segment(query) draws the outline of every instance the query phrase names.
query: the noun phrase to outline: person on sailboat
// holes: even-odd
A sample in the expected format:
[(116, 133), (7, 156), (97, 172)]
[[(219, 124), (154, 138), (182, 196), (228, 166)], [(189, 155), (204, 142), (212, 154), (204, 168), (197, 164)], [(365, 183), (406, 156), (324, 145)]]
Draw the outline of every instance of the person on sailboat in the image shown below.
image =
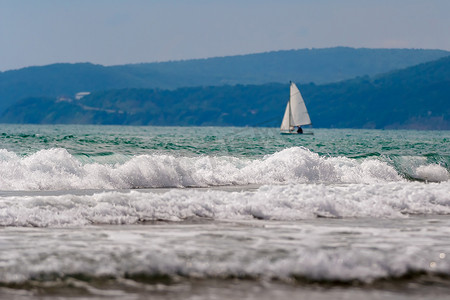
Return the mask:
[(286, 105), (286, 109), (285, 110), (280, 128), (281, 134), (305, 134), (312, 135), (312, 132), (304, 132), (301, 126), (308, 125), (312, 124), (303, 98), (299, 90), (295, 84), (291, 81), (290, 88), (290, 95), (289, 100)]

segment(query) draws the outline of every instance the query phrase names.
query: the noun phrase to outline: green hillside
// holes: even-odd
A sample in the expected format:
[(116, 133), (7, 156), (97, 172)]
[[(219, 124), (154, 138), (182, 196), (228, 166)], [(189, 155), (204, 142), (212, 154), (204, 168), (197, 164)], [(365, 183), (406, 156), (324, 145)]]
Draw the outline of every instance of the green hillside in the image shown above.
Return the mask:
[(284, 83), (290, 80), (300, 83), (313, 82), (317, 84), (342, 80), (365, 75), (369, 76), (402, 68), (437, 59), (450, 54), (449, 52), (437, 50), (403, 49), (359, 49), (339, 47), (337, 48), (290, 50), (235, 56), (168, 62), (116, 66), (108, 67), (86, 63), (72, 64), (57, 64), (39, 67), (31, 67), (12, 71), (0, 72), (0, 113), (7, 107), (19, 100), (28, 97), (42, 97), (73, 96), (76, 92), (129, 88), (151, 88), (172, 89), (191, 86), (211, 86), (243, 84), (263, 84), (273, 82)]
[[(119, 89), (93, 93), (78, 101), (58, 101), (53, 98), (28, 98), (7, 109), (2, 116), (0, 121), (15, 123), (57, 123), (102, 124), (159, 125), (188, 125), (279, 126), (286, 102), (289, 96), (289, 84), (272, 83), (261, 85), (235, 85), (183, 88), (173, 90), (151, 89)], [(310, 113), (314, 126), (326, 128), (400, 128), (423, 129), (450, 129), (450, 56), (444, 58), (382, 75), (371, 77), (365, 76), (337, 83), (320, 85), (310, 84), (299, 85)]]
[[(310, 96), (315, 103), (311, 108), (311, 113), (318, 118), (318, 126), (329, 127), (377, 128), (441, 129), (450, 129), (450, 56), (438, 60), (414, 66), (409, 68), (370, 78), (363, 77), (337, 84), (326, 85), (317, 90), (312, 90)], [(333, 119), (332, 124), (325, 121), (328, 117)]]

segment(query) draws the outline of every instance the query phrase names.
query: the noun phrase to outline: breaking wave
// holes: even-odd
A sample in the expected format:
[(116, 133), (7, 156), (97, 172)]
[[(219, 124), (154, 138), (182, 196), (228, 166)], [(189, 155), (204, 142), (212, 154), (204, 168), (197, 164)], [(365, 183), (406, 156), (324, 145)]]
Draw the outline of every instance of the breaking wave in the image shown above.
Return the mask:
[[(233, 255), (221, 253), (214, 256), (202, 251), (181, 250), (175, 247), (177, 251), (167, 249), (167, 253), (161, 253), (155, 246), (148, 245), (147, 249), (137, 248), (129, 246), (116, 247), (114, 252), (107, 252), (102, 255), (85, 251), (77, 254), (67, 250), (62, 253), (38, 253), (22, 260), (31, 263), (15, 270), (14, 276), (10, 273), (0, 274), (0, 282), (4, 283), (25, 282), (29, 281), (35, 284), (40, 281), (61, 281), (68, 278), (81, 278), (89, 282), (94, 278), (125, 278), (154, 283), (160, 281), (176, 280), (180, 278), (203, 279), (222, 279), (239, 278), (273, 280), (284, 280), (288, 282), (295, 280), (310, 282), (351, 283), (358, 282), (369, 283), (377, 280), (399, 278), (413, 278), (423, 274), (441, 276), (440, 284), (448, 284), (450, 275), (449, 270), (450, 264), (448, 260), (438, 260), (434, 269), (430, 271), (430, 261), (434, 262), (439, 252), (427, 253), (426, 249), (403, 250), (387, 255), (378, 249), (350, 250), (322, 249), (313, 247), (309, 249), (303, 248), (281, 257), (274, 253), (268, 253), (265, 257), (251, 250), (247, 254), (240, 250)], [(203, 255), (208, 257), (208, 262), (204, 260)]]
[(396, 182), (398, 183), (329, 185), (319, 184), (307, 184), (263, 186), (253, 191), (244, 191), (234, 192), (212, 189), (201, 190), (191, 189), (173, 189), (161, 192), (139, 191), (119, 192), (115, 191), (95, 193), (91, 195), (75, 195), (71, 194), (57, 195), (9, 196), (0, 198), (0, 226), (29, 226), (40, 227), (83, 226), (93, 224), (136, 224), (148, 221), (179, 221), (196, 219), (229, 220), (249, 220), (256, 219), (290, 221), (320, 217), (335, 218), (359, 218), (363, 217), (382, 218), (402, 218), (408, 215), (450, 214), (450, 182), (442, 183)]
[[(79, 231), (75, 228), (44, 230), (7, 228), (2, 235), (2, 259), (0, 263), (0, 284), (35, 282), (60, 282), (65, 279), (76, 278), (88, 281), (105, 278), (145, 280), (152, 282), (165, 279), (174, 280), (178, 278), (211, 279), (247, 278), (269, 280), (273, 279), (330, 282), (350, 282), (357, 281), (367, 283), (382, 279), (404, 278), (427, 274), (431, 276), (443, 276), (448, 282), (450, 275), (449, 244), (445, 242), (450, 232), (447, 219), (416, 220), (375, 220), (370, 224), (365, 223), (370, 219), (328, 222), (305, 223), (285, 222), (262, 222), (261, 226), (253, 222), (195, 223), (146, 226), (88, 226)], [(412, 201), (399, 201), (398, 196), (386, 201), (371, 199), (361, 202), (336, 196), (337, 204), (323, 201), (315, 206), (309, 201), (302, 201), (296, 206), (289, 199), (288, 189), (284, 194), (281, 187), (267, 187), (252, 197), (245, 195), (239, 200), (237, 195), (229, 193), (230, 199), (216, 200), (215, 205), (203, 203), (212, 195), (205, 193), (196, 201), (180, 191), (168, 193), (153, 200), (140, 198), (135, 203), (124, 195), (118, 200), (112, 193), (100, 195), (97, 205), (85, 198), (61, 203), (60, 207), (46, 216), (36, 213), (35, 218), (65, 218), (58, 215), (67, 210), (78, 218), (87, 217), (106, 220), (106, 212), (117, 221), (126, 210), (145, 213), (145, 207), (154, 207), (146, 212), (161, 216), (165, 214), (183, 216), (216, 214), (238, 217), (255, 215), (255, 204), (266, 202), (270, 198), (276, 198), (261, 208), (257, 216), (277, 217), (291, 211), (287, 218), (296, 218), (300, 215), (319, 210), (349, 215), (351, 209), (356, 211), (356, 215), (372, 214), (385, 216), (402, 211), (449, 211), (449, 199), (439, 195), (443, 190), (420, 201), (424, 193), (410, 192)], [(36, 199), (34, 205), (41, 208), (50, 207), (52, 199)], [(268, 189), (274, 189), (265, 199), (262, 193)], [(409, 189), (405, 188), (393, 194), (406, 194)], [(34, 206), (27, 200), (22, 208)], [(84, 201), (85, 209), (75, 205)], [(177, 195), (178, 201), (166, 199)], [(34, 212), (24, 210), (23, 215)], [(131, 194), (136, 199), (137, 191)], [(80, 210), (79, 216), (73, 213)], [(293, 188), (292, 193), (299, 191)]]
[[(101, 163), (83, 163), (64, 149), (59, 148), (39, 151), (31, 155), (22, 157), (6, 150), (0, 150), (0, 190), (59, 190), (82, 189), (122, 189), (168, 187), (200, 187), (224, 185), (233, 185), (295, 183), (372, 183), (401, 181), (405, 178), (388, 162), (377, 159), (369, 159), (358, 160), (342, 157), (324, 157), (301, 147), (293, 147), (259, 159), (250, 159), (225, 156), (217, 157), (213, 156), (179, 157), (171, 155), (141, 155), (133, 157), (126, 161), (111, 164)], [(437, 164), (432, 165), (418, 165), (411, 172), (411, 178), (427, 181), (448, 181), (449, 175), (447, 169)]]

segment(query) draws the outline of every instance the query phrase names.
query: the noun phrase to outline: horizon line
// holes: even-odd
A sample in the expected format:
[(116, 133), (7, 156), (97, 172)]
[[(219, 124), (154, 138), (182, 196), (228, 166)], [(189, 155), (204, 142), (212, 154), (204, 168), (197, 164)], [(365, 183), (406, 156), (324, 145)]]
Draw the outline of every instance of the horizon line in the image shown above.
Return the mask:
[(264, 54), (278, 52), (300, 51), (305, 50), (318, 50), (335, 49), (339, 48), (348, 49), (360, 50), (364, 49), (369, 50), (410, 50), (439, 51), (448, 52), (450, 55), (450, 50), (435, 48), (406, 48), (402, 47), (400, 48), (382, 47), (376, 48), (378, 47), (363, 47), (341, 46), (333, 46), (329, 47), (314, 47), (298, 48), (284, 49), (272, 50), (257, 52), (246, 53), (225, 55), (221, 55), (204, 57), (168, 60), (155, 61), (139, 62), (131, 62), (119, 64), (105, 64), (97, 63), (89, 61), (71, 61), (73, 62), (66, 61), (54, 62), (43, 64), (30, 65), (11, 69), (4, 70), (0, 70), (0, 73), (3, 73), (12, 71), (16, 71), (29, 68), (42, 67), (61, 64), (86, 64), (97, 65), (105, 67), (113, 67), (129, 65), (151, 64), (183, 62), (188, 61), (198, 61), (212, 59), (218, 59), (222, 58), (235, 57)]

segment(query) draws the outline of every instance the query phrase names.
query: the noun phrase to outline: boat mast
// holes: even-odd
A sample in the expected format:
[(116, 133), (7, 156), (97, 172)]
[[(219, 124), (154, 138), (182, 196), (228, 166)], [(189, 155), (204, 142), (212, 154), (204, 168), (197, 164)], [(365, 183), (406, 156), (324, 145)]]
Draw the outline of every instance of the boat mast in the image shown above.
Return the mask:
[(291, 89), (292, 81), (290, 81), (289, 96), (289, 103), (288, 101), (289, 105), (289, 132), (294, 131), (292, 130), (291, 129), (291, 91), (290, 93)]

